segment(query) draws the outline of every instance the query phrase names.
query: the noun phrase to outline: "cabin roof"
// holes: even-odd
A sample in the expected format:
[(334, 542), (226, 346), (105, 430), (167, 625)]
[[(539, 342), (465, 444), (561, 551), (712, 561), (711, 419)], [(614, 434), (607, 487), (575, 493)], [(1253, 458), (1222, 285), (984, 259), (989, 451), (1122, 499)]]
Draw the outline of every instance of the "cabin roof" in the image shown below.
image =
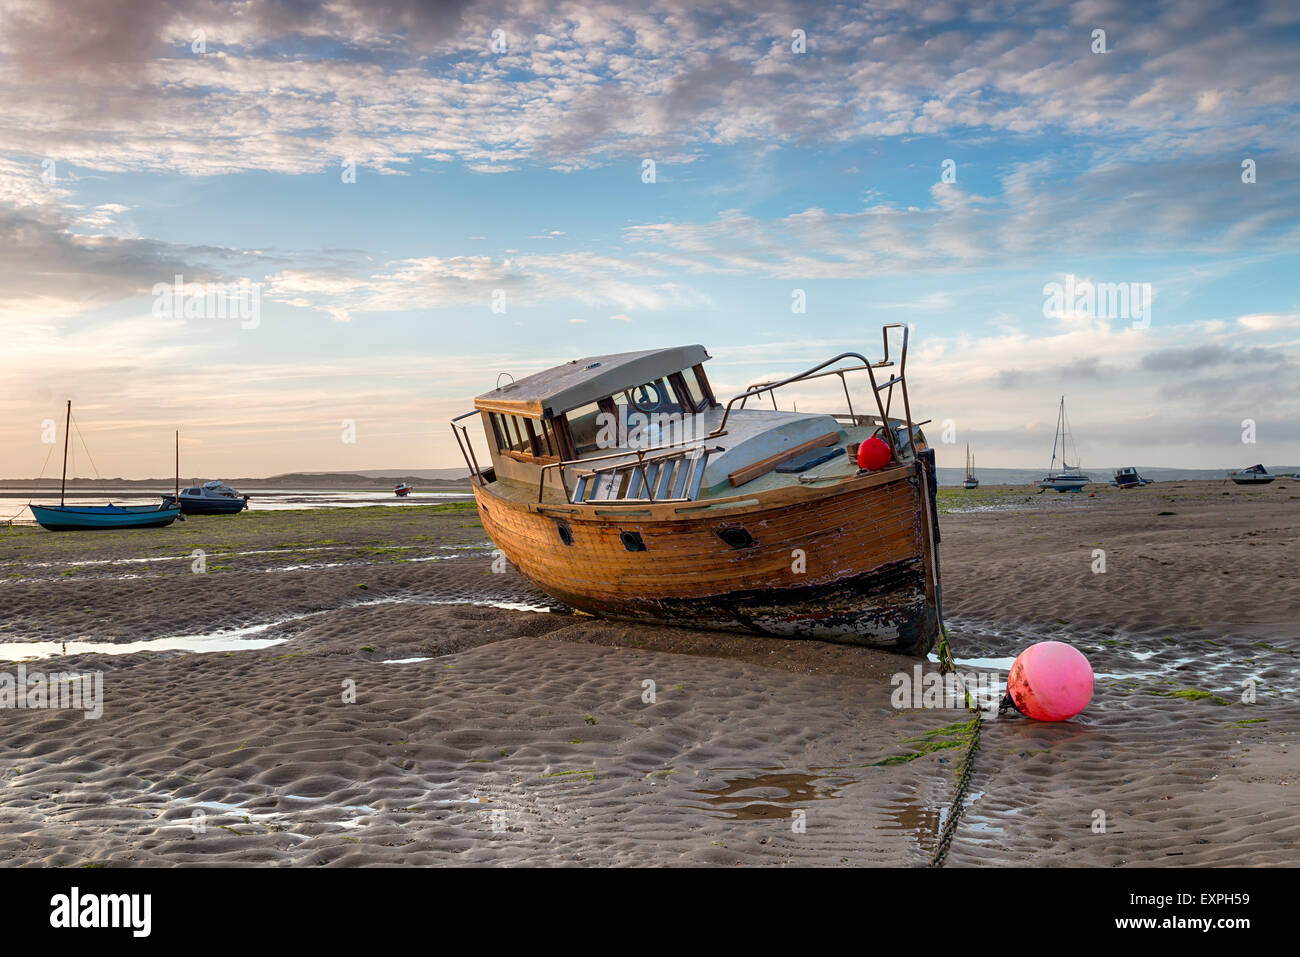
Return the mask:
[(548, 418), (616, 393), (694, 366), (710, 358), (703, 346), (695, 344), (661, 349), (647, 350), (581, 358), (525, 377), (477, 397), (474, 404), (477, 409), (536, 418)]

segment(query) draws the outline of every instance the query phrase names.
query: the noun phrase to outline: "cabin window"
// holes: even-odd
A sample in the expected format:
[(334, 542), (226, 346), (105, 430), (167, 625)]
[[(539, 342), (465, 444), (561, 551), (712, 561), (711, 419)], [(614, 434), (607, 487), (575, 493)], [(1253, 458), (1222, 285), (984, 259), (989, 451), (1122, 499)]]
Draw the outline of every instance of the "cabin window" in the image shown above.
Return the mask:
[(598, 417), (602, 411), (599, 405), (593, 402), (568, 411), (565, 415), (575, 450), (578, 454), (598, 449), (597, 438), (599, 430)]
[(659, 378), (627, 390), (625, 394), (632, 409), (646, 414), (679, 412), (684, 410), (678, 403), (674, 392), (670, 390), (665, 380)]
[(528, 450), (528, 433), (524, 432), (523, 425), (517, 416), (503, 415), (499, 412), (492, 412), (491, 416), (497, 437), (499, 451), (523, 451)]
[(558, 454), (554, 435), (542, 422), (499, 413), (491, 413), (491, 420), (499, 451), (538, 458), (554, 457)]
[(709, 405), (709, 396), (696, 371), (697, 367), (683, 370), (680, 374), (686, 389), (691, 407), (696, 411), (701, 411)]
[(549, 423), (542, 421), (530, 421), (530, 425), (536, 436), (538, 443), (538, 454), (543, 456), (558, 457), (559, 451), (552, 428)]

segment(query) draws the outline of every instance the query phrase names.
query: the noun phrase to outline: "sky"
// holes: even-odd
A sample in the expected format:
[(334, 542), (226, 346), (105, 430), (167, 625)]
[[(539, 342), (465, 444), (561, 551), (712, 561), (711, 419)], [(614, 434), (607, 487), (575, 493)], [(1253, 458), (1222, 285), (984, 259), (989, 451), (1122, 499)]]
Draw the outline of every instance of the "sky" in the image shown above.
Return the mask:
[[(516, 377), (583, 356), (701, 342), (715, 392), (725, 396), (851, 350), (879, 358), (883, 323), (908, 324), (910, 399), (944, 466), (961, 467), (967, 442), (985, 467), (1047, 467), (1062, 394), (1084, 469), (1131, 464), (1193, 468), (1300, 463), (1300, 4), (1280, 2), (691, 3), (449, 2), (143, 0), (106, 10), (97, 0), (0, 1), (0, 478), (57, 474), (65, 401), (86, 443), (74, 474), (138, 478), (170, 475), (177, 428), (183, 475), (211, 477), (461, 465), (448, 423), (507, 372)], [(169, 311), (176, 277), (245, 298), (246, 314), (216, 314), (211, 302)], [(832, 390), (800, 385), (786, 397), (803, 411), (842, 411)]]

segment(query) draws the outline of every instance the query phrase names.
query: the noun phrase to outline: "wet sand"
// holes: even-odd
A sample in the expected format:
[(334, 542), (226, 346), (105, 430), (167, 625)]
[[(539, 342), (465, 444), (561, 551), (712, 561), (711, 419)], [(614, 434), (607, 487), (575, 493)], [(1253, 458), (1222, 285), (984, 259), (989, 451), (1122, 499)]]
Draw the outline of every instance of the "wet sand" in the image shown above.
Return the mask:
[[(27, 662), (27, 669), (103, 672), (104, 715), (95, 721), (69, 710), (0, 710), (0, 861), (9, 864), (782, 864), (927, 866), (951, 806), (966, 711), (891, 708), (891, 676), (917, 661), (862, 648), (599, 621), (556, 610), (513, 571), (493, 572), (493, 554), (472, 509), (418, 507), (247, 513), (128, 533), (0, 531), (0, 658), (23, 657), (23, 643), (81, 641), (125, 651), (135, 642), (182, 637), (181, 646), (222, 650), (77, 654)], [(1081, 496), (997, 488), (941, 491), (945, 607), (958, 659), (1005, 659), (1044, 637), (1070, 641), (1087, 654), (1099, 676), (1093, 704), (1075, 721), (1045, 726), (1017, 717), (987, 718), (947, 865), (1295, 864), (1300, 818), (1295, 804), (1300, 634), (1300, 483), (1278, 482), (1261, 490), (1185, 481)], [(240, 650), (241, 628), (269, 646)], [(1256, 701), (1240, 701), (1245, 679), (1256, 680)], [(1093, 573), (1096, 549), (1105, 549), (1106, 572)]]

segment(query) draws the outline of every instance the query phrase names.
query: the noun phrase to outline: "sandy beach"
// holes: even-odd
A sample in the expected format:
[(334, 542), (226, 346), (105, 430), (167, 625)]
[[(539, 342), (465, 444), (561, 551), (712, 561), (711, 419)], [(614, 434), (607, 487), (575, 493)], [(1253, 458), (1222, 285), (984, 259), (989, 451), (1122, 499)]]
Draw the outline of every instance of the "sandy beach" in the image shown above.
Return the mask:
[[(0, 532), (0, 670), (103, 673), (103, 716), (40, 708), (0, 711), (0, 863), (60, 865), (581, 864), (615, 865), (928, 865), (949, 814), (970, 715), (962, 709), (894, 709), (890, 679), (919, 661), (857, 647), (599, 621), (557, 608), (508, 567), (499, 571), (474, 509), (455, 505), (250, 512), (134, 532), (53, 534), (34, 527)], [(1017, 652), (1038, 639), (1068, 640), (1088, 656), (1098, 677), (1093, 703), (1074, 721), (1042, 725), (1018, 716), (987, 717), (945, 866), (1294, 865), (1300, 828), (1296, 801), (1300, 614), (1300, 482), (1280, 481), (1261, 489), (1194, 481), (1068, 496), (1007, 487), (941, 491), (943, 598), (954, 653), (965, 668), (1006, 669)]]

